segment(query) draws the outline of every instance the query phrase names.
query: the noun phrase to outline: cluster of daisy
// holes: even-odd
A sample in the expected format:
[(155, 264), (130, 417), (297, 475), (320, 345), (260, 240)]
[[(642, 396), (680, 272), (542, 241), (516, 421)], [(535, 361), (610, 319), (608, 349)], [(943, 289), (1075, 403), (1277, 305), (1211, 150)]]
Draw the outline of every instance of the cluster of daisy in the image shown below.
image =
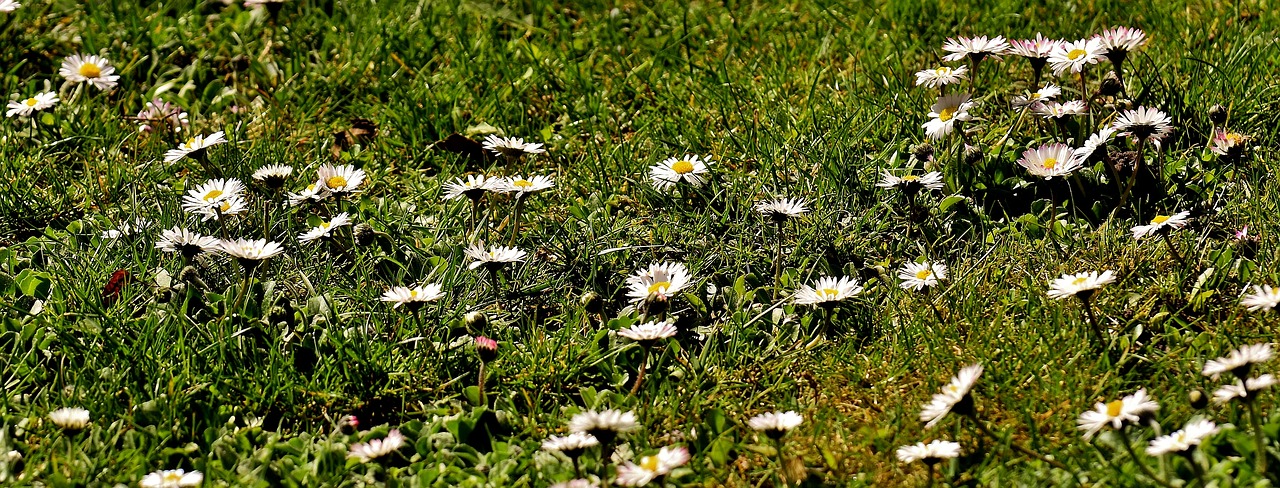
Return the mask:
[[(182, 469), (174, 469), (172, 470), (160, 470), (147, 474), (139, 480), (139, 486), (146, 488), (178, 488), (199, 486), (203, 481), (204, 475), (198, 471), (186, 471)], [(67, 434), (75, 434), (87, 429), (91, 424), (91, 415), (89, 411), (83, 408), (75, 407), (65, 407), (49, 412), (47, 416), (50, 422)]]

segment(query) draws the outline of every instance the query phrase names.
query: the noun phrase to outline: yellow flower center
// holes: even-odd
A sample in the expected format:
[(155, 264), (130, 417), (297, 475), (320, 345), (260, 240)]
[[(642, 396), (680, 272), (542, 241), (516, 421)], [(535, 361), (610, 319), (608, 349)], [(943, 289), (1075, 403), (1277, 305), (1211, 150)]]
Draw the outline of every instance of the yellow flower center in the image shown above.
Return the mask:
[(24, 102), (28, 107), (32, 107), (36, 106), (39, 102), (36, 98), (33, 97), (28, 99)]
[(951, 120), (954, 116), (956, 110), (952, 108), (944, 108), (939, 112), (938, 119), (945, 122)]
[(416, 299), (418, 295), (418, 291), (416, 290), (410, 290), (410, 291), (409, 295), (410, 299)]
[(1080, 285), (1086, 282), (1088, 278), (1084, 277), (1079, 277), (1075, 279), (1072, 282), (1073, 285)]
[(948, 75), (952, 72), (951, 68), (947, 67), (941, 67), (936, 70), (936, 72), (940, 75)]
[(212, 201), (223, 195), (223, 191), (215, 189), (208, 192), (203, 198), (206, 202)]
[(315, 184), (311, 184), (307, 186), (305, 191), (307, 192), (311, 192), (315, 190)]
[(1047, 169), (1054, 169), (1058, 163), (1058, 160), (1054, 158), (1048, 158), (1043, 161), (1043, 167)]
[(347, 184), (347, 180), (341, 176), (332, 176), (325, 180), (326, 185), (330, 188), (338, 188), (343, 187)]
[[(1237, 144), (1242, 142), (1246, 139), (1242, 134), (1234, 133), (1229, 133), (1224, 136), (1224, 141), (1232, 145)], [(28, 104), (33, 105), (29, 99)]]
[(182, 475), (177, 473), (164, 473), (162, 476), (164, 484), (174, 484), (178, 483), (182, 479)]
[(225, 201), (220, 204), (220, 210), (221, 212), (225, 212), (229, 210), (231, 206), (229, 202)]
[(1162, 224), (1169, 220), (1172, 216), (1158, 215), (1152, 220), (1152, 224)]
[(821, 290), (820, 289), (819, 294), (826, 298), (830, 299), (834, 299), (839, 295), (839, 291), (837, 289), (829, 288), (825, 288)]
[(1088, 53), (1083, 49), (1075, 49), (1068, 52), (1067, 57), (1071, 60), (1077, 60), (1083, 56), (1084, 56)]
[(655, 456), (644, 456), (641, 460), (640, 466), (646, 470), (652, 472), (656, 472), (659, 467), (659, 459)]
[(915, 273), (915, 277), (918, 279), (923, 280), (927, 279), (932, 276), (933, 272), (929, 269), (925, 269)]
[(915, 181), (919, 179), (919, 177), (914, 175), (908, 175), (901, 177), (901, 180), (906, 181)]
[(678, 174), (687, 174), (693, 172), (695, 168), (692, 162), (684, 160), (680, 160), (672, 164), (671, 169)]
[(524, 188), (528, 188), (533, 186), (533, 183), (527, 180), (521, 179), (513, 182), (512, 184), (517, 187)]
[(78, 69), (78, 73), (85, 78), (98, 78), (101, 74), (101, 68), (94, 63), (84, 62)]
[(330, 222), (325, 222), (321, 224), (321, 228), (326, 229), (330, 228), (330, 227), (332, 223)]
[(1109, 417), (1118, 417), (1121, 413), (1123, 406), (1123, 400), (1116, 400), (1111, 402), (1106, 405), (1106, 412)]
[(656, 282), (649, 286), (648, 291), (649, 294), (660, 293), (664, 292), (670, 287), (671, 283), (667, 281), (659, 281), (661, 282)]

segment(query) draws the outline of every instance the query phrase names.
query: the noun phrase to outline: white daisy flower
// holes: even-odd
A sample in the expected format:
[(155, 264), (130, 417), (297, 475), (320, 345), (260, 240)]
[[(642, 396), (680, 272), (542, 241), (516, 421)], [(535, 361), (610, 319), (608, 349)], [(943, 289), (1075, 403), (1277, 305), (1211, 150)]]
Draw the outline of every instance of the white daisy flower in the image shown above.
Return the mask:
[(634, 324), (627, 328), (617, 331), (617, 335), (627, 338), (647, 346), (659, 340), (673, 337), (677, 332), (675, 325), (667, 321), (653, 321), (640, 324)]
[(155, 248), (168, 252), (178, 252), (189, 259), (204, 252), (215, 251), (219, 249), (219, 242), (217, 238), (209, 236), (204, 236), (190, 231), (179, 226), (175, 226), (171, 229), (162, 232), (160, 240), (155, 244)]
[(822, 277), (812, 286), (803, 284), (793, 297), (794, 303), (798, 305), (834, 305), (862, 293), (864, 289), (855, 278), (847, 277)]
[(636, 416), (633, 412), (624, 412), (612, 409), (601, 411), (587, 411), (576, 414), (570, 421), (569, 426), (570, 431), (590, 434), (600, 440), (611, 440), (618, 434), (632, 431), (639, 427)]
[(686, 154), (682, 158), (672, 157), (650, 167), (650, 178), (654, 187), (660, 191), (666, 191), (672, 189), (682, 181), (696, 188), (702, 186), (707, 180), (708, 166), (713, 163), (710, 159), (704, 160), (698, 155)]
[(204, 214), (206, 210), (223, 210), (223, 204), (240, 196), (245, 187), (241, 181), (234, 178), (228, 179), (215, 179), (207, 181), (195, 188), (187, 191), (183, 198), (182, 208), (186, 211), (191, 213)]
[(42, 111), (54, 106), (60, 101), (55, 92), (45, 92), (43, 93), (38, 93), (34, 96), (21, 100), (8, 102), (6, 117), (12, 117), (16, 116), (27, 117), (31, 116), (35, 112)]
[(398, 429), (392, 429), (383, 439), (373, 439), (366, 443), (358, 443), (350, 446), (348, 457), (357, 460), (362, 463), (366, 463), (374, 459), (385, 456), (394, 452), (400, 448), (405, 444), (405, 439)]
[(800, 199), (778, 198), (773, 200), (766, 200), (758, 202), (754, 205), (755, 210), (767, 218), (777, 223), (785, 222), (787, 220), (801, 217), (809, 211), (806, 200)]
[(1201, 444), (1204, 440), (1217, 433), (1220, 429), (1214, 422), (1203, 419), (1199, 419), (1187, 423), (1184, 428), (1167, 435), (1157, 437), (1151, 441), (1146, 449), (1146, 453), (1151, 456), (1160, 456), (1166, 454), (1183, 452)]
[(151, 226), (151, 222), (145, 219), (139, 218), (132, 222), (124, 222), (120, 223), (113, 229), (104, 230), (100, 235), (103, 239), (117, 239), (134, 235), (142, 232)]
[(599, 440), (590, 434), (583, 432), (574, 432), (564, 436), (552, 436), (542, 442), (541, 446), (543, 450), (564, 452), (571, 457), (582, 452), (585, 449), (599, 445)]
[(270, 188), (275, 189), (281, 188), (287, 179), (292, 174), (293, 170), (291, 166), (279, 164), (272, 164), (261, 167), (252, 174), (253, 179), (261, 182)]
[(1214, 392), (1213, 402), (1219, 405), (1226, 404), (1233, 400), (1238, 399), (1247, 402), (1256, 399), (1258, 392), (1268, 389), (1276, 383), (1275, 377), (1270, 374), (1265, 374), (1258, 377), (1248, 379), (1243, 381), (1237, 380), (1236, 383), (1222, 386)]
[(15, 0), (0, 0), (0, 12), (12, 12), (21, 7), (21, 4)]
[(1050, 298), (1057, 299), (1072, 297), (1078, 297), (1085, 300), (1089, 299), (1098, 289), (1115, 281), (1114, 272), (1110, 270), (1106, 270), (1101, 273), (1094, 271), (1072, 274), (1065, 274), (1050, 283), (1050, 288), (1047, 293)]
[(1224, 373), (1231, 373), (1239, 379), (1244, 379), (1249, 375), (1254, 365), (1269, 362), (1273, 357), (1272, 345), (1268, 343), (1260, 343), (1240, 347), (1229, 352), (1227, 356), (1207, 361), (1201, 373), (1216, 380)]
[(687, 463), (690, 458), (688, 450), (683, 447), (663, 447), (657, 454), (640, 458), (639, 464), (628, 462), (618, 468), (616, 483), (621, 486), (642, 486), (648, 484), (658, 477), (668, 474), (674, 469)]
[(315, 227), (304, 233), (299, 234), (298, 238), (300, 242), (310, 242), (319, 239), (332, 237), (332, 232), (337, 229), (343, 226), (350, 225), (352, 221), (347, 212), (342, 212), (329, 221), (321, 223), (319, 226)]
[(451, 182), (447, 183), (443, 186), (444, 191), (443, 200), (453, 200), (465, 196), (474, 201), (479, 199), (486, 191), (496, 191), (503, 183), (499, 178), (487, 178), (484, 174), (478, 175), (470, 175), (465, 178), (458, 178)]
[(1246, 307), (1248, 311), (1254, 312), (1261, 311), (1270, 311), (1278, 305), (1280, 305), (1280, 289), (1276, 289), (1269, 285), (1252, 285), (1252, 292), (1242, 297), (1240, 302), (1242, 306)]
[(1084, 114), (1088, 111), (1085, 102), (1078, 100), (1071, 100), (1066, 102), (1054, 102), (1054, 101), (1034, 103), (1031, 109), (1037, 114), (1049, 119), (1057, 119)]
[(938, 98), (928, 115), (931, 119), (922, 126), (931, 140), (938, 140), (951, 133), (957, 121), (967, 121), (972, 119), (968, 111), (973, 105), (968, 94), (961, 93), (944, 95)]
[(72, 407), (65, 407), (53, 411), (48, 414), (48, 418), (58, 427), (64, 430), (77, 431), (87, 428), (90, 422), (90, 414), (88, 410), (82, 408)]
[(690, 284), (691, 274), (683, 264), (668, 262), (651, 264), (647, 269), (638, 270), (627, 279), (628, 297), (634, 302), (664, 301), (682, 290)]
[(496, 180), (495, 190), (506, 193), (516, 193), (517, 198), (522, 197), (526, 194), (541, 191), (554, 187), (554, 181), (549, 177), (541, 175), (532, 176), (527, 179), (521, 176), (517, 175), (513, 177)]
[(941, 263), (932, 263), (927, 261), (922, 263), (910, 262), (907, 263), (899, 270), (898, 277), (904, 281), (899, 285), (904, 289), (912, 289), (918, 291), (928, 287), (937, 286), (941, 280), (945, 280), (947, 276), (947, 266)]
[(496, 155), (510, 158), (517, 159), (527, 154), (542, 154), (546, 152), (542, 144), (536, 143), (526, 143), (524, 139), (515, 137), (505, 138), (492, 134), (485, 138), (483, 142), (483, 147)]
[(787, 411), (783, 412), (768, 412), (757, 415), (748, 420), (747, 425), (755, 431), (764, 433), (769, 437), (773, 439), (779, 439), (787, 433), (803, 423), (803, 417), (795, 411)]
[(1135, 239), (1141, 239), (1147, 236), (1157, 235), (1161, 233), (1183, 228), (1189, 221), (1189, 212), (1184, 211), (1171, 215), (1158, 215), (1151, 220), (1150, 224), (1136, 226), (1131, 229)]
[(928, 465), (933, 465), (944, 460), (958, 457), (961, 452), (961, 445), (951, 441), (935, 440), (927, 444), (923, 442), (913, 445), (901, 446), (896, 451), (897, 458), (904, 463), (909, 463), (920, 461)]
[(246, 213), (250, 210), (247, 203), (239, 194), (225, 199), (215, 204), (191, 211), (194, 214), (202, 216), (202, 221), (215, 220), (219, 220), (225, 217), (229, 217), (241, 215)]
[(1138, 107), (1137, 109), (1127, 110), (1120, 114), (1113, 123), (1112, 127), (1121, 135), (1133, 137), (1139, 139), (1151, 139), (1160, 140), (1172, 132), (1172, 119), (1162, 111), (1156, 108)]
[(986, 36), (977, 36), (972, 38), (966, 37), (948, 38), (942, 47), (944, 51), (951, 53), (941, 58), (945, 61), (960, 61), (967, 57), (973, 59), (975, 63), (987, 57), (998, 59), (1011, 47), (1003, 36), (997, 36), (990, 39)]
[(392, 303), (393, 309), (403, 306), (407, 306), (411, 309), (439, 299), (444, 296), (441, 285), (433, 283), (429, 283), (411, 288), (403, 286), (397, 286), (390, 289), (381, 296), (380, 301), (385, 302)]
[(1088, 138), (1083, 146), (1075, 151), (1076, 157), (1083, 162), (1088, 160), (1095, 152), (1098, 148), (1103, 147), (1112, 140), (1116, 130), (1108, 127), (1102, 129)]
[(471, 246), (464, 253), (473, 260), (468, 267), (473, 270), (482, 266), (488, 269), (493, 270), (512, 263), (523, 262), (527, 254), (526, 252), (514, 247), (498, 246), (493, 246), (486, 249), (482, 242)]
[(116, 71), (105, 58), (95, 55), (76, 54), (64, 59), (58, 73), (71, 83), (88, 83), (101, 90), (109, 90), (117, 86), (120, 76), (112, 74)]
[(1146, 44), (1146, 33), (1139, 29), (1126, 27), (1117, 27), (1112, 29), (1108, 29), (1095, 36), (1103, 53), (1109, 58), (1120, 56), (1120, 61), (1129, 52)]
[(964, 368), (943, 388), (941, 392), (933, 395), (931, 401), (923, 407), (920, 417), (921, 421), (927, 422), (925, 428), (932, 428), (954, 409), (958, 410), (962, 414), (968, 414), (967, 410), (972, 410), (972, 399), (970, 393), (983, 371), (983, 366), (979, 363)]
[(939, 88), (951, 84), (958, 83), (962, 80), (967, 79), (968, 66), (962, 66), (955, 68), (942, 66), (937, 68), (921, 70), (915, 74), (917, 86), (925, 86), (931, 88)]
[(1039, 103), (1049, 102), (1061, 94), (1061, 90), (1057, 85), (1049, 84), (1045, 86), (1025, 97), (1021, 96), (1017, 96), (1012, 100), (1011, 105), (1015, 108), (1021, 108), (1029, 106), (1034, 106)]
[(164, 470), (152, 472), (145, 476), (139, 481), (139, 485), (143, 488), (181, 488), (199, 486), (202, 482), (204, 477), (202, 473), (198, 471), (187, 472), (182, 469), (176, 469), (174, 470)]
[(1221, 129), (1217, 129), (1211, 142), (1211, 151), (1215, 154), (1226, 157), (1237, 157), (1242, 154), (1245, 148), (1245, 144), (1249, 139), (1246, 135)]
[(1034, 149), (1027, 149), (1017, 163), (1026, 169), (1031, 175), (1046, 179), (1067, 176), (1081, 167), (1083, 163), (1075, 154), (1071, 147), (1060, 143), (1039, 146), (1041, 147)]
[(283, 253), (283, 247), (278, 243), (262, 239), (255, 240), (251, 239), (225, 239), (219, 241), (219, 249), (226, 254), (234, 258), (244, 267), (255, 267), (259, 262)]
[(326, 190), (336, 194), (354, 192), (359, 187), (366, 177), (366, 173), (362, 170), (356, 168), (352, 165), (344, 165), (336, 166), (329, 164), (324, 164), (318, 170), (318, 182), (323, 184)]
[(919, 176), (913, 175), (896, 176), (885, 169), (883, 179), (875, 185), (882, 188), (892, 188), (897, 187), (910, 194), (914, 194), (921, 189), (936, 190), (942, 189), (944, 185), (941, 173), (934, 171)]
[(202, 135), (197, 135), (189, 139), (184, 143), (180, 144), (176, 149), (171, 149), (165, 153), (164, 162), (169, 163), (175, 162), (191, 154), (198, 154), (210, 147), (227, 142), (223, 131), (217, 131), (206, 137)]
[(155, 131), (160, 126), (167, 127), (175, 132), (180, 132), (189, 126), (189, 114), (176, 105), (158, 98), (156, 98), (144, 105), (144, 109), (137, 114), (140, 132), (149, 133)]
[(302, 191), (297, 193), (289, 192), (287, 197), (291, 206), (297, 206), (309, 202), (318, 202), (323, 200), (331, 194), (321, 181), (318, 181), (309, 185)]
[(1106, 403), (1097, 403), (1094, 410), (1084, 412), (1077, 420), (1077, 427), (1085, 432), (1082, 437), (1088, 439), (1104, 428), (1109, 426), (1113, 429), (1120, 429), (1126, 425), (1136, 423), (1144, 416), (1158, 410), (1159, 405), (1147, 395), (1145, 389), (1141, 389), (1136, 392), (1121, 399)]
[(1072, 42), (1062, 42), (1050, 55), (1048, 61), (1053, 70), (1054, 74), (1060, 76), (1063, 72), (1079, 73), (1088, 65), (1098, 63), (1103, 57), (1101, 42), (1096, 39), (1083, 39)]
[(1039, 60), (1041, 66), (1048, 59), (1052, 52), (1064, 42), (1063, 40), (1049, 39), (1037, 32), (1035, 39), (1015, 40), (1009, 40), (1010, 46), (1008, 53), (1033, 60)]

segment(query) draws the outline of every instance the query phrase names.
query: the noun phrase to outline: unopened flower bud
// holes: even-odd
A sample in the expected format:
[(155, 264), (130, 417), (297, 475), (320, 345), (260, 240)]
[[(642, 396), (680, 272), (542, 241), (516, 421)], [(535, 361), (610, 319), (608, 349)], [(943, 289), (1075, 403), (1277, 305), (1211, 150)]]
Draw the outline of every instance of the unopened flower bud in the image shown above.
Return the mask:
[(353, 234), (353, 240), (357, 246), (367, 246), (373, 243), (376, 233), (370, 225), (366, 223), (361, 223), (354, 226), (352, 230)]
[(470, 311), (465, 316), (465, 321), (467, 326), (471, 328), (482, 328), (487, 325), (487, 316), (481, 311)]
[(592, 314), (600, 314), (603, 310), (603, 301), (598, 294), (592, 292), (588, 292), (580, 297), (580, 303), (586, 312)]
[(911, 146), (910, 150), (913, 157), (919, 161), (927, 161), (933, 158), (934, 152), (934, 147), (928, 142), (923, 143)]
[(966, 145), (963, 154), (964, 161), (968, 164), (977, 164), (983, 161), (984, 157), (984, 152), (977, 146)]
[(497, 357), (498, 347), (498, 343), (492, 339), (482, 336), (477, 336), (474, 340), (475, 348), (482, 361), (487, 363), (493, 360)]
[(1201, 390), (1193, 390), (1188, 394), (1191, 406), (1196, 409), (1205, 409), (1208, 405), (1208, 399)]
[(1114, 71), (1109, 71), (1101, 81), (1099, 93), (1104, 96), (1113, 97), (1123, 93), (1123, 86)]
[(1226, 108), (1219, 104), (1215, 104), (1208, 110), (1208, 117), (1213, 124), (1220, 126), (1226, 123), (1228, 116), (1228, 112)]

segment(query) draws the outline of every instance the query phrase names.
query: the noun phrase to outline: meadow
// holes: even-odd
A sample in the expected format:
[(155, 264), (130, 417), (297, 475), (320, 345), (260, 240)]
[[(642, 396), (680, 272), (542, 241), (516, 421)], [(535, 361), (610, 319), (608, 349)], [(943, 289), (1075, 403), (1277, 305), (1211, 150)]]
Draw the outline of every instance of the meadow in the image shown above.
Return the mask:
[(1280, 276), (1273, 268), (1280, 190), (1270, 173), (1280, 128), (1280, 20), (1267, 0), (940, 2), (902, 0), (754, 2), (622, 2), (335, 0), (140, 1), (0, 0), (0, 90), (8, 99), (0, 140), (0, 484), (16, 486), (434, 486), (490, 487), (701, 486), (1270, 486), (1280, 479), (1280, 415), (1270, 387)]

